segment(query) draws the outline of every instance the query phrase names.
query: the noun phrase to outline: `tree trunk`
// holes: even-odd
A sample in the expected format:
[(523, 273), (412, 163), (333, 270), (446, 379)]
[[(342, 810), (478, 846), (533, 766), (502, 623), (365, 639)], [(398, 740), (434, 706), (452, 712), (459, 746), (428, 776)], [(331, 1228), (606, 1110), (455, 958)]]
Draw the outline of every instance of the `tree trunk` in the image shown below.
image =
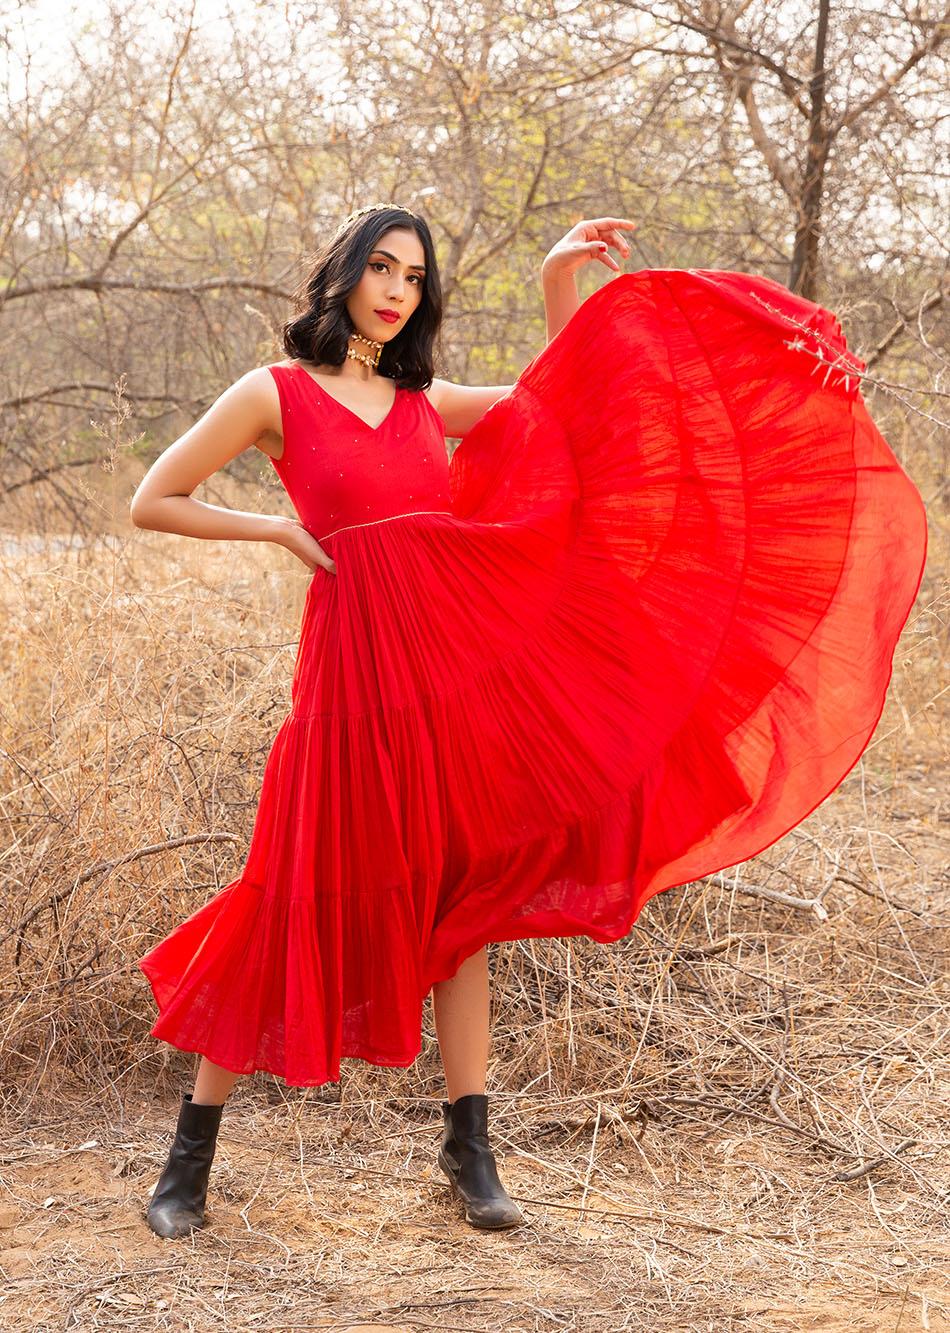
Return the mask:
[(818, 282), (818, 253), (820, 234), (820, 220), (825, 168), (831, 144), (825, 119), (825, 53), (830, 4), (830, 0), (819, 0), (818, 21), (812, 79), (809, 86), (810, 116), (805, 169), (800, 200), (799, 216), (790, 271), (789, 289), (815, 301)]

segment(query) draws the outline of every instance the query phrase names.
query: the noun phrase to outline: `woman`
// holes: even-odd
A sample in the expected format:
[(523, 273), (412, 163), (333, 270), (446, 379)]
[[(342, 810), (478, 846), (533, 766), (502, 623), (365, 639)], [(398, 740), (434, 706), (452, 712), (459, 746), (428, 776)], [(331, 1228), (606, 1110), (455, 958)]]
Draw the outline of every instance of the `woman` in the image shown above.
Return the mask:
[[(579, 306), (573, 274), (584, 263), (628, 256), (627, 218), (597, 218), (571, 228), (542, 264), (548, 343), (511, 386), (469, 387), (433, 378), (431, 350), (441, 317), (440, 285), (429, 227), (408, 209), (377, 205), (351, 214), (318, 254), (282, 340), (287, 360), (245, 374), (148, 471), (131, 502), (136, 525), (205, 538), (278, 541), (311, 568), (290, 703), (269, 755), (248, 856), (240, 876), (139, 960), (160, 1009), (153, 1035), (202, 1056), (193, 1093), (184, 1095), (172, 1149), (147, 1210), (153, 1231), (174, 1237), (201, 1225), (222, 1106), (238, 1074), (264, 1069), (300, 1086), (338, 1079), (341, 1056), (406, 1067), (420, 1051), (422, 1006), (430, 992), (447, 1087), (439, 1161), (473, 1226), (507, 1228), (525, 1220), (501, 1182), (488, 1138), (489, 941), (580, 934), (605, 943), (626, 935), (648, 897), (759, 853), (807, 816), (857, 762), (882, 711), (893, 651), (922, 577), (927, 534), (921, 498), (869, 418), (857, 390), (860, 369), (831, 314), (762, 277), (709, 270), (653, 270), (619, 276)], [(191, 499), (193, 488), (244, 449), (257, 446), (270, 457), (298, 513), (295, 519), (229, 511)], [(463, 437), (449, 462), (444, 437)]]

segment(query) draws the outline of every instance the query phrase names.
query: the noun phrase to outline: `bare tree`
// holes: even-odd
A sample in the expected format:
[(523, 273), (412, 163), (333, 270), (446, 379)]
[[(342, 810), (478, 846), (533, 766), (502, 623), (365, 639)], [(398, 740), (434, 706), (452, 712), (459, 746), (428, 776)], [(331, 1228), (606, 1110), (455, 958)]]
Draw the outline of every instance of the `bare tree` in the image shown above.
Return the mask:
[[(371, 199), (394, 199), (425, 213), (436, 237), (446, 296), (444, 373), (474, 380), (512, 376), (543, 344), (539, 260), (560, 233), (581, 216), (611, 211), (638, 219), (634, 263), (759, 268), (815, 293), (821, 263), (836, 306), (854, 309), (877, 363), (907, 347), (912, 392), (923, 392), (941, 355), (926, 326), (944, 292), (946, 256), (939, 220), (946, 175), (940, 152), (945, 123), (934, 90), (946, 64), (946, 21), (914, 11), (818, 11), (761, 0), (725, 9), (676, 3), (571, 6), (559, 0), (478, 0), (463, 8), (422, 0), (407, 12), (370, 0), (315, 9), (294, 1), (248, 26), (245, 13), (202, 30), (187, 10), (159, 29), (139, 0), (113, 0), (108, 23), (74, 36), (67, 67), (32, 66), (29, 45), (8, 13), (0, 21), (9, 72), (1, 83), (0, 310), (0, 436), (8, 525), (80, 530), (97, 520), (86, 499), (103, 447), (89, 420), (106, 413), (121, 376), (134, 409), (127, 479), (245, 369), (278, 356), (275, 335), (309, 250), (340, 216)], [(227, 469), (234, 482), (261, 486), (268, 470), (246, 456)]]
[[(939, 3), (929, 15), (920, 7), (879, 8), (865, 13), (850, 7), (838, 28), (835, 57), (829, 64), (829, 41), (832, 12), (830, 0), (820, 0), (810, 13), (784, 3), (703, 3), (693, 6), (676, 1), (669, 6), (639, 4), (632, 0), (616, 0), (621, 7), (634, 10), (676, 33), (699, 34), (732, 100), (743, 107), (752, 144), (793, 211), (795, 235), (787, 286), (811, 299), (817, 299), (821, 219), (829, 159), (848, 130), (854, 135), (876, 114), (878, 129), (883, 120), (906, 124), (896, 94), (917, 74), (922, 80), (915, 91), (931, 102), (922, 119), (935, 132), (945, 119), (938, 93), (949, 85), (946, 43), (950, 33), (950, 7)], [(934, 188), (946, 185), (947, 169), (930, 159)], [(880, 48), (886, 52), (876, 81), (870, 74)], [(762, 86), (772, 111), (763, 110)]]

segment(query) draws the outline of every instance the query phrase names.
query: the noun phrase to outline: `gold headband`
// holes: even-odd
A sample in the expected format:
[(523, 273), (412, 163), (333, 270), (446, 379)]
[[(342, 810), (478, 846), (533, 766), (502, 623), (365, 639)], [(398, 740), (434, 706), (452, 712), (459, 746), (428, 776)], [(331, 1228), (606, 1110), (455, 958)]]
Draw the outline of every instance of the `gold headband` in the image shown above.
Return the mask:
[(407, 207), (393, 203), (387, 204), (377, 204), (364, 206), (352, 211), (343, 222), (347, 223), (364, 214), (391, 209), (395, 209), (421, 221), (421, 217)]

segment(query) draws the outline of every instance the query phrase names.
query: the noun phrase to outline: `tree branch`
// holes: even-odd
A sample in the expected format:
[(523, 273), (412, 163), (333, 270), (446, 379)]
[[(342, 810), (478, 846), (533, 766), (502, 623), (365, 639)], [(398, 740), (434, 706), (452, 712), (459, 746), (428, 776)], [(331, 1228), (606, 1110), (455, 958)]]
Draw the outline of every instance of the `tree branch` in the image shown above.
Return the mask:
[(293, 299), (293, 292), (267, 282), (244, 278), (219, 277), (189, 282), (160, 282), (131, 278), (104, 278), (96, 271), (72, 278), (54, 277), (45, 280), (26, 283), (6, 289), (0, 303), (58, 291), (81, 290), (100, 292), (111, 290), (131, 290), (143, 292), (193, 295), (218, 290), (246, 290), (273, 296), (281, 300), (289, 301)]
[(869, 370), (881, 360), (911, 323), (918, 322), (923, 314), (927, 313), (944, 302), (946, 292), (939, 288), (929, 295), (923, 297), (913, 315), (909, 316), (898, 310), (899, 317), (895, 323), (863, 359)]
[(878, 88), (851, 109), (846, 108), (830, 123), (829, 131), (832, 138), (843, 128), (849, 127), (868, 110), (889, 95), (904, 76), (919, 63), (921, 59), (935, 50), (950, 36), (950, 6), (948, 6), (939, 20), (934, 21), (932, 30), (926, 41), (913, 50), (897, 71), (885, 78)]

